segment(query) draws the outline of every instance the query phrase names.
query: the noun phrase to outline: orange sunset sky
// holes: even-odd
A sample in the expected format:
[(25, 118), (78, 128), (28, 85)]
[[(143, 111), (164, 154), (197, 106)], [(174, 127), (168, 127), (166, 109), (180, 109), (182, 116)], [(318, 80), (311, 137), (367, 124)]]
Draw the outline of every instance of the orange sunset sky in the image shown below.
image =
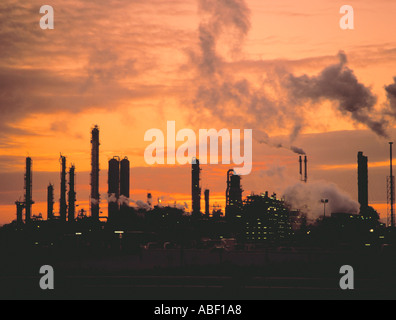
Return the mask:
[[(281, 196), (298, 190), (303, 192), (306, 202), (325, 196), (339, 200), (328, 203), (332, 211), (356, 208), (357, 194), (357, 152), (362, 150), (369, 160), (369, 202), (386, 221), (386, 177), (389, 173), (389, 142), (395, 138), (396, 92), (396, 39), (394, 35), (396, 2), (387, 0), (316, 1), (268, 0), (108, 0), (30, 1), (2, 0), (0, 6), (0, 226), (15, 219), (15, 201), (23, 197), (24, 162), (27, 155), (33, 158), (33, 213), (46, 215), (46, 188), (49, 182), (55, 184), (55, 197), (59, 199), (59, 154), (65, 155), (69, 164), (75, 164), (77, 173), (77, 196), (79, 208), (89, 209), (90, 131), (95, 123), (100, 127), (101, 209), (106, 215), (107, 163), (112, 156), (128, 157), (131, 162), (131, 200), (145, 200), (148, 191), (168, 204), (186, 204), (191, 208), (190, 166), (168, 165), (149, 166), (144, 161), (144, 150), (151, 143), (143, 141), (146, 130), (157, 128), (166, 132), (167, 121), (176, 120), (176, 130), (190, 128), (197, 132), (201, 128), (253, 129), (253, 172), (241, 179), (245, 195), (267, 191)], [(211, 202), (224, 206), (227, 165), (202, 165), (202, 188), (211, 189)], [(309, 179), (307, 187), (299, 183), (298, 156), (289, 149), (292, 145), (307, 152), (309, 163)], [(339, 25), (341, 7), (346, 3), (354, 8), (354, 30), (342, 30)], [(54, 8), (54, 30), (40, 29), (40, 7), (46, 4)]]

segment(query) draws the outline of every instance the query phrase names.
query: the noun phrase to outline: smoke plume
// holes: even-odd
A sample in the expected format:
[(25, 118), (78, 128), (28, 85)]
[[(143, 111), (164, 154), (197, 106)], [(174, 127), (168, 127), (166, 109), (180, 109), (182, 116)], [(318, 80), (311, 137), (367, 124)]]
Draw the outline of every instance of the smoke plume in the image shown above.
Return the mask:
[[(250, 29), (250, 10), (244, 0), (199, 0), (199, 11), (201, 19), (198, 31), (199, 35), (198, 50), (189, 54), (196, 72), (194, 80), (195, 93), (192, 102), (194, 109), (208, 111), (199, 113), (193, 121), (207, 121), (214, 117), (231, 125), (253, 129), (256, 140), (269, 146), (289, 149), (298, 154), (306, 154), (301, 148), (293, 146), (294, 142), (309, 123), (307, 119), (320, 102), (327, 100), (334, 104), (338, 112), (352, 120), (356, 124), (362, 124), (381, 137), (388, 137), (387, 129), (388, 123), (382, 110), (376, 110), (377, 98), (372, 92), (370, 88), (359, 82), (352, 69), (347, 66), (347, 55), (340, 51), (337, 56), (339, 61), (326, 67), (315, 76), (295, 76), (282, 62), (272, 65), (268, 64), (268, 68), (254, 80), (237, 73), (230, 67), (236, 55), (226, 58), (225, 50), (228, 46), (230, 52), (242, 52), (243, 43)], [(288, 141), (278, 144), (273, 142), (268, 133), (278, 131), (282, 127), (282, 134), (288, 135)], [(392, 103), (393, 114), (396, 115), (395, 97), (396, 87), (391, 85), (387, 87), (388, 96)]]
[(324, 69), (319, 75), (311, 77), (305, 75), (297, 77), (291, 74), (286, 85), (290, 93), (296, 101), (302, 103), (308, 100), (314, 103), (318, 103), (326, 99), (338, 103), (338, 109), (344, 115), (348, 115), (357, 123), (363, 124), (369, 128), (378, 135), (382, 137), (388, 137), (386, 130), (387, 123), (379, 112), (377, 118), (375, 108), (377, 101), (376, 96), (372, 93), (370, 89), (359, 82), (351, 69), (346, 66), (347, 60), (345, 53), (339, 52), (338, 57), (340, 62)]
[(152, 208), (151, 209), (150, 205), (143, 201), (139, 200), (130, 200), (130, 202), (135, 204), (136, 205), (138, 209), (142, 209), (146, 211), (150, 211)]
[(385, 111), (385, 115), (386, 114), (394, 118), (395, 120), (396, 116), (396, 77), (394, 77), (394, 83), (387, 86), (385, 86), (385, 89), (387, 96), (389, 104), (389, 109)]
[(122, 206), (129, 206), (129, 199), (126, 197), (122, 195), (121, 195), (118, 200), (118, 203)]
[(330, 216), (331, 213), (359, 213), (359, 204), (355, 201), (347, 194), (339, 189), (334, 183), (322, 182), (314, 182), (310, 183), (300, 183), (287, 187), (284, 193), (284, 200), (295, 210), (299, 210), (303, 213), (307, 214), (307, 218), (314, 220), (324, 215), (324, 204), (320, 201), (323, 199), (328, 199), (328, 203), (326, 205), (326, 216)]

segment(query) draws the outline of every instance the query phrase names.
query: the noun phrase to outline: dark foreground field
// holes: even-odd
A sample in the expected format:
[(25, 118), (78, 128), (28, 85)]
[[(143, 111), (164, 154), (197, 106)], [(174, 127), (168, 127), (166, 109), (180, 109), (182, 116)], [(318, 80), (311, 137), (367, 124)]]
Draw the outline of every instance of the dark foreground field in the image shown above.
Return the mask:
[[(34, 250), (22, 253), (8, 253), (2, 256), (0, 267), (0, 296), (2, 300), (15, 299), (90, 299), (179, 300), (253, 300), (276, 299), (395, 299), (396, 258), (393, 251), (373, 250), (327, 250), (300, 248), (268, 248), (254, 251), (163, 250), (145, 250), (134, 254), (112, 253), (102, 254), (90, 252), (67, 254), (45, 250)], [(42, 276), (39, 271), (42, 265), (51, 265), (54, 270), (54, 290), (40, 290), (39, 281)], [(351, 265), (354, 270), (354, 290), (341, 290), (339, 283), (341, 278), (340, 269), (344, 265)]]

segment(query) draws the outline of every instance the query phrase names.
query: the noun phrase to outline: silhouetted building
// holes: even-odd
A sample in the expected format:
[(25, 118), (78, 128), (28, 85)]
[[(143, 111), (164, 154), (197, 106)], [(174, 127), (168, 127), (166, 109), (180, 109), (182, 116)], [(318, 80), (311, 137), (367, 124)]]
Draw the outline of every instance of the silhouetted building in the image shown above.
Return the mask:
[(49, 220), (53, 220), (54, 218), (54, 186), (51, 184), (50, 183), (47, 189), (47, 219)]
[(32, 206), (34, 203), (32, 199), (32, 160), (30, 157), (26, 158), (26, 163), (25, 184), (25, 222), (27, 223), (31, 222), (32, 214)]
[(276, 194), (273, 194), (270, 198), (267, 191), (264, 195), (249, 195), (244, 202), (243, 206), (242, 221), (240, 222), (244, 224), (244, 231), (241, 237), (248, 242), (281, 242), (287, 240), (292, 233), (289, 217), (289, 212), (283, 201), (276, 198)]
[(364, 153), (362, 152), (358, 152), (358, 201), (360, 205), (361, 209), (367, 207), (368, 205), (368, 158), (362, 154)]
[(192, 215), (195, 216), (200, 216), (201, 214), (201, 196), (200, 175), (200, 171), (201, 171), (198, 159), (194, 158), (192, 162)]
[(60, 198), (60, 220), (62, 221), (66, 221), (67, 215), (67, 211), (66, 192), (67, 192), (66, 187), (66, 157), (62, 156), (61, 156), (60, 160), (61, 164), (61, 186), (60, 191), (61, 189)]
[(76, 199), (75, 180), (75, 167), (76, 166), (72, 165), (69, 171), (69, 184), (68, 203), (69, 201), (68, 208), (68, 221), (72, 223), (75, 219), (75, 211)]
[(241, 177), (235, 174), (234, 170), (230, 169), (227, 173), (227, 178), (226, 201), (226, 206), (225, 213), (227, 218), (233, 218), (239, 214), (242, 206), (242, 195), (243, 191), (241, 185)]
[(22, 225), (23, 223), (23, 211), (25, 207), (25, 206), (24, 202), (17, 201), (15, 202), (17, 209), (17, 217), (16, 221), (18, 226)]
[(100, 201), (99, 186), (99, 145), (100, 147), (99, 138), (99, 129), (97, 125), (92, 129), (92, 133), (91, 143), (92, 147), (91, 154), (91, 197), (90, 201), (91, 211), (91, 215), (94, 220), (99, 220), (99, 211), (100, 213), (99, 205)]

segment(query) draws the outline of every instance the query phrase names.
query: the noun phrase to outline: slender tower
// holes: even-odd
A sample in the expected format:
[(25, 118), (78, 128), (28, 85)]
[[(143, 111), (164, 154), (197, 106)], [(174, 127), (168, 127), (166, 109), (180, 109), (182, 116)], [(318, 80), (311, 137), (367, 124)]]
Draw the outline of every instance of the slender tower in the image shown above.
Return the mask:
[(127, 199), (129, 199), (130, 195), (130, 162), (126, 156), (120, 163), (120, 195), (126, 198)]
[(50, 183), (47, 189), (47, 219), (49, 220), (53, 220), (54, 218), (54, 186), (51, 184)]
[(195, 158), (193, 158), (192, 165), (192, 215), (195, 216), (200, 216), (201, 214), (201, 195), (200, 178), (200, 174), (201, 168), (200, 170), (199, 160)]
[(395, 193), (394, 186), (393, 167), (393, 151), (392, 153), (393, 142), (391, 142), (389, 143), (390, 147), (390, 205), (391, 227), (395, 227), (394, 210), (394, 203)]
[(75, 219), (75, 206), (76, 200), (75, 181), (75, 167), (73, 164), (70, 168), (69, 173), (69, 183), (68, 204), (68, 222), (73, 222)]
[(99, 220), (99, 204), (100, 200), (99, 189), (99, 146), (100, 146), (99, 139), (99, 130), (98, 126), (94, 126), (92, 130), (92, 134), (91, 143), (92, 147), (91, 154), (91, 194), (90, 201), (91, 211), (91, 215), (94, 220)]
[(25, 184), (25, 223), (29, 223), (31, 222), (32, 212), (31, 208), (34, 203), (32, 199), (32, 160), (30, 157), (26, 158), (26, 163)]
[(358, 203), (359, 201), (361, 211), (367, 208), (368, 206), (368, 160), (367, 156), (364, 156), (362, 151), (358, 152)]
[(300, 164), (299, 169), (300, 167), (299, 171), (300, 175), (300, 180), (303, 181), (303, 176), (302, 161), (302, 157), (300, 154), (299, 159), (299, 166)]
[(204, 193), (205, 199), (205, 214), (206, 218), (209, 218), (210, 212), (210, 204), (209, 200), (210, 194), (210, 190), (208, 189), (206, 189)]
[(114, 157), (109, 161), (108, 174), (108, 218), (113, 219), (117, 213), (119, 208), (118, 207), (118, 203), (120, 191), (120, 161), (118, 157)]
[(66, 194), (67, 190), (66, 183), (66, 157), (65, 157), (61, 155), (60, 159), (61, 165), (61, 186), (60, 191), (61, 189), (60, 198), (60, 220), (62, 221), (66, 221), (67, 215), (67, 209)]
[(308, 163), (307, 156), (304, 156), (304, 182), (307, 183), (308, 175), (307, 171)]

